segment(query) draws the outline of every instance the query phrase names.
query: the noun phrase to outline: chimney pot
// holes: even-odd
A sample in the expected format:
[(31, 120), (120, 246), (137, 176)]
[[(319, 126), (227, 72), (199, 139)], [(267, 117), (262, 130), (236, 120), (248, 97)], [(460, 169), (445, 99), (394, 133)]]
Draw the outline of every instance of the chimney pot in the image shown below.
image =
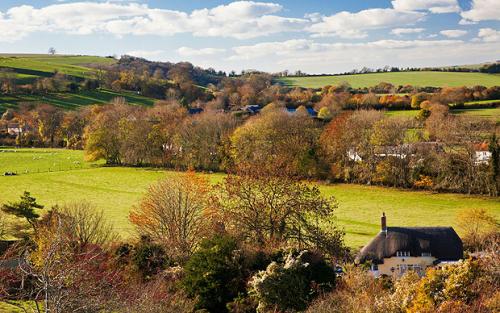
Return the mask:
[(384, 211), (381, 218), (381, 231), (387, 233), (387, 225), (385, 213)]

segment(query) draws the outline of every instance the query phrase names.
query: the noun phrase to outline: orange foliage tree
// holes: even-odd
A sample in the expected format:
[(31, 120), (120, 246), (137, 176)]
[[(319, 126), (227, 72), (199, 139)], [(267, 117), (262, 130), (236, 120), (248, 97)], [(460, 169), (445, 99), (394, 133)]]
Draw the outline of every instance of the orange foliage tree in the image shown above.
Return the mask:
[(173, 259), (182, 260), (190, 255), (210, 228), (206, 226), (210, 219), (205, 218), (209, 187), (208, 180), (191, 172), (185, 174), (172, 177), (163, 180), (151, 186), (145, 196), (137, 207), (133, 208), (129, 218), (141, 235), (145, 235), (166, 247), (169, 255)]

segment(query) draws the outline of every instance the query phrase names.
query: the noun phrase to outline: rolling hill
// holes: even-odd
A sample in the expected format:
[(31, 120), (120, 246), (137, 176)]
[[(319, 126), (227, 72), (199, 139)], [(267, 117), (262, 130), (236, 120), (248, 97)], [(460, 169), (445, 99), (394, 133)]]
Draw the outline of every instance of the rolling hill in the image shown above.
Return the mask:
[(327, 76), (286, 77), (280, 78), (279, 81), (288, 86), (297, 86), (309, 88), (320, 88), (327, 85), (334, 85), (346, 82), (355, 88), (359, 88), (375, 86), (381, 82), (387, 82), (397, 86), (402, 85), (409, 85), (425, 87), (439, 87), (448, 86), (453, 87), (482, 85), (488, 87), (500, 85), (500, 75), (477, 73), (443, 72), (419, 71), (417, 72), (398, 72), (376, 73), (349, 75)]
[(50, 77), (56, 71), (73, 77), (82, 79), (87, 77), (91, 77), (95, 74), (96, 70), (88, 65), (111, 65), (117, 61), (112, 58), (93, 56), (50, 55), (26, 55), (20, 54), (16, 55), (10, 54), (0, 54), (0, 68), (6, 68), (10, 69), (15, 73), (20, 83), (32, 81), (39, 77)]
[(156, 99), (151, 98), (139, 95), (135, 93), (123, 91), (117, 92), (105, 89), (99, 89), (91, 91), (82, 91), (75, 93), (55, 93), (42, 96), (40, 95), (18, 95), (14, 96), (4, 95), (0, 95), (0, 114), (9, 108), (15, 108), (21, 103), (29, 102), (46, 103), (65, 109), (76, 109), (81, 106), (97, 104), (107, 104), (115, 98), (122, 97), (131, 105), (153, 105)]
[[(55, 71), (65, 74), (79, 80), (95, 76), (96, 68), (100, 65), (111, 65), (117, 62), (114, 58), (94, 56), (53, 55), (37, 54), (0, 54), (0, 68), (6, 68), (15, 73), (18, 84), (29, 83), (40, 77), (51, 77)], [(0, 114), (9, 108), (14, 108), (24, 102), (29, 102), (48, 103), (66, 109), (73, 109), (87, 105), (108, 103), (113, 99), (117, 97), (122, 97), (126, 99), (128, 103), (135, 105), (152, 105), (155, 99), (142, 96), (132, 92), (116, 92), (104, 89), (99, 89), (90, 91), (82, 91), (74, 93), (56, 93), (45, 95), (0, 95)]]

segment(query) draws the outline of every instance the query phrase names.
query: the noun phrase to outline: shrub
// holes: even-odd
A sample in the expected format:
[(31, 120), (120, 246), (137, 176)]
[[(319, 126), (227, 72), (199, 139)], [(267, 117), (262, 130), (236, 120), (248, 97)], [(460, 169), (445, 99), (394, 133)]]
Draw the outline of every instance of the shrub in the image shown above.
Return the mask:
[(169, 264), (168, 259), (164, 250), (162, 246), (151, 242), (147, 238), (142, 238), (140, 243), (134, 250), (132, 258), (132, 262), (136, 268), (141, 274), (144, 279), (148, 279), (150, 278), (165, 268)]
[(185, 267), (185, 276), (182, 281), (182, 285), (186, 293), (191, 297), (196, 297), (198, 301), (196, 307), (199, 309), (205, 309), (211, 312), (227, 312), (226, 304), (234, 299), (240, 292), (244, 291), (244, 277), (241, 264), (241, 257), (237, 242), (233, 238), (223, 235), (218, 235), (210, 239), (204, 240), (201, 244), (200, 249), (192, 255)]
[(259, 312), (272, 311), (296, 311), (305, 310), (312, 299), (313, 299), (322, 291), (330, 290), (333, 286), (335, 282), (335, 273), (332, 267), (327, 264), (321, 256), (305, 251), (298, 254), (290, 253), (284, 263), (280, 263), (274, 262), (269, 265), (266, 270), (256, 274), (249, 283), (250, 287), (250, 294), (256, 298), (259, 304), (258, 309)]

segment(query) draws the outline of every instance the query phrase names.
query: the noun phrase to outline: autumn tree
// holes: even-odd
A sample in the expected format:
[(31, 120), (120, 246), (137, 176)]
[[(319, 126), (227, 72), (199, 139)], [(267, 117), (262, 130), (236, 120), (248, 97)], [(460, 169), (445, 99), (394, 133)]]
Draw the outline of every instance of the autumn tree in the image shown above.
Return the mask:
[(122, 162), (120, 152), (121, 144), (119, 134), (119, 123), (121, 119), (128, 116), (132, 109), (124, 100), (116, 99), (113, 104), (102, 107), (94, 107), (90, 117), (93, 122), (88, 125), (85, 130), (85, 155), (86, 159), (92, 161), (101, 159), (105, 159), (107, 164), (119, 164)]
[(9, 94), (15, 93), (17, 88), (16, 79), (16, 75), (11, 69), (7, 68), (2, 68), (0, 71), (0, 91), (4, 93)]
[(188, 111), (176, 101), (157, 101), (155, 105), (146, 112), (146, 118), (153, 124), (147, 139), (148, 141), (148, 156), (150, 163), (167, 166), (174, 166), (175, 162), (180, 156), (180, 152), (176, 142), (178, 132), (184, 120), (188, 115)]
[(84, 145), (83, 139), (84, 131), (86, 125), (86, 121), (83, 113), (79, 111), (74, 112), (67, 112), (65, 113), (59, 129), (60, 136), (64, 142), (64, 146), (71, 149), (82, 149)]
[(376, 181), (394, 186), (399, 186), (404, 187), (409, 185), (410, 181), (410, 175), (412, 156), (413, 150), (407, 141), (407, 131), (412, 126), (409, 120), (398, 118), (386, 118), (376, 122), (373, 126), (370, 142), (374, 147), (377, 154), (381, 156), (377, 162), (376, 170), (374, 177)]
[(207, 207), (207, 200), (209, 188), (208, 182), (204, 178), (193, 173), (189, 173), (167, 178), (151, 186), (139, 205), (133, 209), (130, 215), (130, 219), (140, 234), (149, 236), (152, 240), (165, 246), (171, 258), (178, 260), (183, 260), (191, 254), (209, 229), (209, 220), (204, 214)]
[(57, 135), (63, 121), (64, 114), (62, 110), (53, 106), (49, 105), (42, 105), (38, 106), (35, 112), (35, 116), (37, 120), (38, 126), (38, 131), (42, 140), (53, 148), (56, 143)]
[(149, 163), (149, 153), (151, 146), (150, 147), (149, 135), (152, 131), (153, 124), (148, 121), (145, 117), (145, 113), (143, 109), (135, 109), (132, 115), (120, 118), (118, 122), (118, 129), (119, 153), (121, 162), (125, 164), (140, 166)]
[(266, 108), (260, 116), (253, 117), (235, 131), (231, 138), (233, 160), (237, 166), (246, 166), (279, 168), (292, 174), (303, 176), (313, 176), (316, 172), (316, 158), (317, 142), (320, 132), (319, 126), (307, 113), (303, 114), (299, 112), (291, 115), (277, 105), (274, 109)]
[(321, 152), (323, 162), (330, 168), (330, 177), (337, 179), (353, 182), (362, 182), (367, 183), (371, 182), (373, 173), (375, 172), (376, 163), (374, 147), (371, 143), (372, 129), (373, 125), (384, 118), (383, 113), (374, 110), (368, 111), (363, 110), (352, 113), (342, 114), (333, 119), (325, 128), (320, 138)]
[(500, 223), (491, 213), (484, 209), (480, 208), (474, 208), (470, 209), (463, 209), (457, 216), (457, 222), (461, 231), (465, 246), (472, 251), (480, 251), (488, 245), (493, 240), (498, 240), (500, 237)]
[[(212, 201), (218, 218), (225, 225), (225, 229), (239, 238), (262, 248), (292, 246), (318, 249), (333, 256), (340, 256), (344, 253), (343, 238), (343, 233), (332, 224), (333, 213), (336, 206), (335, 198), (326, 198), (322, 196), (318, 188), (285, 176), (272, 175), (252, 168), (247, 171), (242, 171), (235, 175), (227, 176), (224, 181), (216, 186)], [(326, 232), (323, 227), (325, 223), (329, 225)]]
[(230, 157), (229, 152), (229, 138), (238, 124), (237, 119), (230, 114), (207, 112), (185, 119), (177, 133), (177, 138), (175, 147), (180, 150), (178, 162), (183, 168), (218, 171), (224, 169), (227, 164)]

